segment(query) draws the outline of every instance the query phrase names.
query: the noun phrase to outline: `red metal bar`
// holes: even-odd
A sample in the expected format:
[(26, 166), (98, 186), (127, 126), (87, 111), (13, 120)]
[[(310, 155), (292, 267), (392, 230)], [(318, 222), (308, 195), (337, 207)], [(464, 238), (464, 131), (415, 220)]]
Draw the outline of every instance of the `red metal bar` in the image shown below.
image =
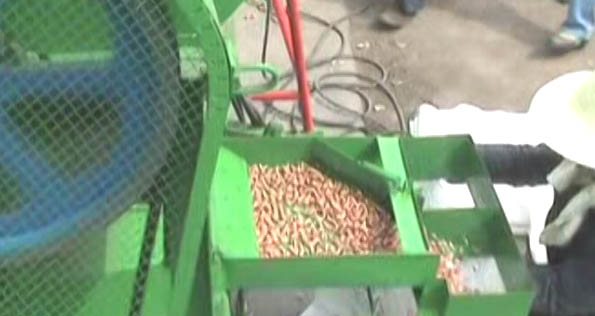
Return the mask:
[(283, 0), (272, 0), (273, 5), (277, 16), (287, 50), (292, 63), (295, 59), (294, 46), (292, 32), (289, 18), (287, 10)]
[(295, 66), (298, 82), (298, 86), (300, 98), (300, 102), (302, 107), (302, 113), (304, 128), (306, 132), (313, 132), (315, 128), (314, 122), (313, 103), (309, 83), (309, 76), (303, 37), (303, 22), (301, 18), (301, 8), (299, 0), (288, 0), (288, 10), (293, 38), (293, 44), (295, 56)]
[(265, 93), (257, 95), (251, 97), (251, 100), (256, 101), (264, 102), (283, 101), (293, 101), (299, 99), (299, 91), (273, 91), (271, 92)]

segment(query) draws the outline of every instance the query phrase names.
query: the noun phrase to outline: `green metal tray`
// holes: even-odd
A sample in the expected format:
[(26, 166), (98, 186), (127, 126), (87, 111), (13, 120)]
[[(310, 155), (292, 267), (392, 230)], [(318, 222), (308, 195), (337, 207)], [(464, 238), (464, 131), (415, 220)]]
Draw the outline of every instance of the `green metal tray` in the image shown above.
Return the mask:
[[(230, 315), (229, 294), (235, 290), (250, 288), (304, 288), (327, 287), (396, 286), (408, 285), (422, 289), (419, 301), (421, 315), (527, 315), (533, 294), (530, 278), (498, 201), (483, 163), (476, 153), (470, 137), (428, 138), (421, 139), (380, 137), (373, 138), (227, 138), (220, 152), (211, 194), (210, 221), (211, 253), (210, 275), (212, 290), (213, 315)], [(279, 165), (302, 161), (322, 164), (332, 175), (365, 191), (378, 201), (393, 211), (403, 246), (402, 252), (391, 255), (378, 255), (322, 258), (264, 259), (259, 256), (254, 220), (248, 167), (253, 164)], [(449, 294), (445, 281), (436, 280), (438, 257), (428, 252), (427, 241), (433, 235), (464, 246), (463, 260), (488, 264), (492, 274), (496, 273), (503, 286), (497, 291), (457, 295)], [(419, 195), (413, 191), (415, 182), (445, 178), (450, 182), (467, 184), (475, 203), (475, 207), (467, 209), (422, 210)], [(405, 179), (398, 189), (391, 185), (390, 177)]]
[[(397, 138), (335, 138), (322, 140), (314, 138), (266, 138), (256, 139), (232, 138), (225, 141), (218, 160), (211, 197), (210, 220), (212, 251), (211, 273), (215, 293), (214, 304), (215, 315), (228, 315), (226, 294), (230, 291), (245, 288), (307, 288), (323, 286), (338, 287), (409, 285), (421, 286), (434, 280), (439, 258), (429, 253), (419, 223), (410, 188), (406, 186), (400, 190), (390, 190), (389, 180), (368, 171), (382, 168), (390, 174), (406, 178)], [(365, 256), (296, 258), (288, 259), (262, 259), (259, 254), (253, 212), (248, 165), (259, 163), (271, 165), (293, 163), (301, 161), (327, 164), (332, 174), (351, 184), (359, 180), (359, 187), (366, 191), (377, 188), (375, 197), (391, 207), (396, 220), (402, 244), (401, 252), (390, 255), (373, 255)], [(329, 151), (335, 157), (328, 160)], [(343, 166), (332, 165), (343, 161)], [(361, 167), (364, 161), (367, 167)]]
[[(531, 277), (527, 270), (524, 258), (519, 252), (505, 216), (502, 210), (484, 164), (475, 151), (475, 147), (470, 137), (439, 137), (419, 139), (401, 139), (401, 147), (407, 167), (408, 177), (410, 182), (444, 179), (453, 183), (466, 183), (475, 204), (475, 208), (429, 209), (423, 210), (421, 219), (427, 234), (450, 241), (463, 248), (462, 262), (473, 262), (477, 270), (475, 283), (488, 282), (501, 284), (499, 289), (484, 289), (478, 293), (451, 295), (444, 282), (436, 282), (426, 287), (420, 305), (439, 312), (435, 315), (457, 316), (464, 315), (501, 316), (528, 315), (533, 295)], [(419, 211), (421, 208), (419, 196), (417, 200)]]

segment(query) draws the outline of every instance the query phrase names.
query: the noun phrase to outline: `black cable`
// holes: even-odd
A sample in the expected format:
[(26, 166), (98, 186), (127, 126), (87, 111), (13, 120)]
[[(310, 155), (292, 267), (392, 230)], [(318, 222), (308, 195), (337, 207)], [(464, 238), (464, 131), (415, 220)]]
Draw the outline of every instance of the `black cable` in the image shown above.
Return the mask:
[[(315, 95), (320, 97), (323, 103), (318, 103), (323, 106), (328, 105), (332, 106), (334, 110), (354, 116), (365, 122), (372, 123), (374, 127), (383, 131), (389, 130), (380, 122), (365, 116), (370, 112), (372, 107), (370, 98), (361, 90), (378, 88), (386, 79), (388, 74), (384, 67), (378, 63), (369, 59), (363, 57), (346, 55), (340, 56), (334, 61), (345, 60), (352, 60), (365, 63), (370, 65), (378, 71), (378, 78), (374, 78), (369, 76), (354, 73), (350, 77), (363, 80), (359, 77), (363, 77), (367, 84), (360, 83), (356, 84), (352, 84), (332, 82), (323, 82), (327, 77), (323, 76), (313, 81), (313, 91)], [(325, 93), (324, 91), (329, 89), (346, 91), (358, 95), (364, 104), (364, 111), (360, 112), (355, 111), (338, 103)], [(322, 122), (326, 126), (331, 124), (335, 127), (339, 127), (337, 121), (321, 120), (317, 120)], [(293, 108), (290, 114), (277, 108), (273, 108), (277, 111), (291, 116), (292, 120), (296, 118), (294, 112)], [(332, 58), (321, 60), (320, 65), (328, 64)], [(385, 88), (384, 94), (390, 95), (391, 91)], [(400, 109), (399, 103), (393, 103), (396, 109)], [(351, 125), (344, 125), (347, 127), (354, 127)], [(389, 99), (396, 101), (395, 97)], [(404, 116), (401, 114), (396, 114), (400, 117)], [(330, 73), (326, 76), (334, 74)]]
[[(318, 125), (327, 127), (336, 128), (344, 128), (350, 130), (365, 131), (366, 134), (369, 134), (371, 132), (365, 127), (359, 127), (351, 125), (347, 125), (342, 123), (339, 123), (322, 119), (314, 118), (314, 122)], [(295, 114), (285, 112), (277, 109), (273, 108), (274, 112), (279, 115), (289, 120), (301, 119), (301, 117), (293, 112)], [(295, 128), (295, 122), (294, 125)]]
[(238, 290), (237, 295), (234, 306), (234, 315), (238, 316), (242, 316), (246, 315), (246, 302), (245, 298), (244, 291), (245, 290), (242, 289)]
[(326, 26), (325, 30), (319, 37), (313, 47), (310, 53), (310, 58), (314, 58), (316, 56), (329, 35), (333, 31), (340, 34), (342, 44), (341, 44), (339, 52), (333, 57), (337, 58), (343, 54), (345, 49), (345, 37), (343, 33), (338, 27), (340, 24), (351, 19), (352, 18), (365, 12), (373, 6), (373, 4), (368, 4), (332, 22), (329, 22), (325, 19), (306, 12), (302, 12), (303, 16), (313, 21), (316, 21)]
[[(370, 127), (364, 126), (359, 126), (321, 119), (315, 117), (314, 121), (316, 125), (333, 128), (341, 128), (351, 132), (356, 131), (362, 132), (365, 134), (378, 134), (377, 130), (381, 130), (381, 133), (388, 133), (389, 129), (384, 126), (381, 123), (366, 117), (361, 118), (364, 122), (371, 122)], [(293, 132), (296, 132), (297, 130), (295, 122), (296, 119), (301, 119), (301, 116), (295, 114), (296, 107), (292, 107), (292, 112), (288, 113), (279, 109), (275, 107), (271, 107), (272, 111), (277, 115), (289, 120)]]
[[(391, 104), (392, 104), (396, 114), (399, 121), (400, 127), (402, 131), (408, 134), (409, 130), (402, 108), (397, 99), (388, 86), (384, 82), (370, 76), (365, 75), (361, 73), (351, 72), (335, 72), (321, 75), (315, 82), (318, 82), (318, 85), (325, 80), (332, 78), (357, 78), (363, 81), (366, 81), (373, 84), (389, 98)], [(350, 86), (353, 88), (362, 88), (362, 86), (357, 84), (341, 83), (346, 87)], [(370, 88), (367, 86), (363, 86), (363, 88)]]
[[(305, 18), (323, 25), (327, 28), (318, 39), (309, 55), (308, 68), (311, 69), (322, 66), (328, 63), (326, 59), (321, 62), (311, 62), (312, 58), (317, 54), (325, 39), (331, 31), (336, 33), (340, 41), (340, 46), (338, 52), (332, 57), (335, 58), (341, 56), (345, 48), (346, 42), (345, 36), (341, 30), (336, 25), (346, 20), (346, 17), (350, 17), (356, 13), (366, 11), (370, 6), (368, 5), (361, 9), (355, 11), (351, 14), (336, 21), (331, 23), (324, 19), (303, 11), (301, 11), (302, 16)], [(261, 58), (261, 62), (266, 63), (266, 57), (268, 53), (268, 49), (270, 33), (270, 23), (273, 17), (269, 0), (267, 3), (267, 19), (265, 22), (265, 30), (263, 38), (263, 44)], [(284, 89), (288, 87), (295, 78), (295, 71), (291, 68), (280, 75), (280, 80), (286, 80), (286, 82), (281, 84), (280, 85), (279, 89)]]
[[(396, 97), (385, 83), (388, 73), (383, 65), (366, 57), (344, 55), (346, 40), (345, 34), (339, 29), (338, 25), (368, 10), (373, 5), (367, 5), (332, 22), (312, 14), (302, 11), (303, 18), (322, 25), (326, 28), (318, 38), (309, 55), (308, 69), (313, 70), (333, 63), (342, 60), (348, 59), (367, 64), (378, 70), (381, 78), (376, 78), (356, 72), (347, 72), (327, 73), (313, 80), (313, 91), (322, 101), (321, 105), (336, 111), (362, 120), (364, 124), (370, 123), (385, 130), (389, 130), (379, 122), (366, 116), (371, 110), (371, 99), (362, 91), (377, 89), (387, 96), (396, 113), (400, 128), (403, 132), (408, 133), (409, 128), (405, 121), (403, 110)], [(342, 105), (326, 94), (324, 90), (341, 90), (352, 93), (357, 94), (364, 103), (364, 111), (359, 112)], [(318, 60), (314, 59), (331, 33), (335, 33), (340, 42), (338, 51), (331, 56)], [(322, 126), (342, 128), (346, 128), (351, 130), (366, 131), (366, 128), (359, 128), (352, 125), (314, 118), (315, 123)], [(267, 12), (267, 20), (265, 26), (265, 36), (263, 40), (263, 49), (262, 60), (266, 62), (266, 56), (268, 49), (271, 16), (269, 4)], [(301, 117), (295, 114), (296, 103), (289, 113), (281, 110), (270, 103), (270, 108), (276, 113), (290, 119), (290, 125), (295, 125), (294, 120)], [(285, 81), (280, 85), (280, 89), (286, 89), (295, 79), (295, 72), (293, 68), (281, 74), (280, 78)], [(329, 82), (333, 78), (356, 78), (360, 83)]]
[(232, 105), (237, 118), (242, 124), (245, 124), (246, 122), (246, 118), (242, 104), (240, 103), (240, 99), (243, 97), (237, 97), (232, 100)]
[[(349, 134), (352, 132), (361, 132), (367, 135), (370, 134), (375, 134), (373, 130), (365, 126), (358, 127), (352, 124), (341, 123), (334, 121), (326, 120), (314, 117), (314, 122), (318, 125), (333, 128), (339, 128), (347, 130), (345, 134)], [(288, 120), (289, 122), (290, 128), (293, 133), (297, 132), (297, 126), (295, 122), (296, 119), (302, 119), (301, 116), (296, 114), (297, 106), (294, 105), (289, 113), (279, 109), (277, 107), (271, 105), (266, 108), (266, 110), (272, 110), (275, 115), (273, 119), (279, 116)], [(386, 133), (388, 129), (380, 123), (367, 117), (363, 117), (361, 113), (348, 109), (352, 112), (365, 123), (368, 122), (372, 123), (370, 127), (377, 130), (381, 130)]]
[(244, 97), (243, 96), (239, 98), (239, 101), (241, 105), (245, 111), (249, 119), (252, 126), (255, 127), (261, 127), (265, 125), (264, 121), (262, 117), (258, 112), (251, 102)]
[[(334, 83), (324, 84), (317, 83), (319, 84), (315, 85), (313, 90), (316, 94), (323, 102), (323, 106), (330, 109), (336, 110), (340, 112), (360, 118), (361, 116), (369, 113), (372, 106), (372, 102), (366, 93), (358, 89), (347, 89), (342, 85)], [(362, 102), (363, 108), (361, 112), (346, 107), (340, 104), (334, 100), (330, 97), (324, 92), (322, 92), (326, 90), (345, 91), (345, 92), (352, 93), (358, 96)]]
[[(308, 67), (311, 70), (327, 65), (335, 60), (340, 59), (345, 47), (346, 39), (344, 33), (335, 25), (347, 20), (352, 16), (366, 10), (370, 6), (365, 7), (337, 20), (331, 23), (322, 18), (316, 16), (302, 11), (302, 14), (305, 18), (323, 25), (328, 28), (319, 37), (310, 53)], [(317, 54), (325, 39), (331, 31), (336, 33), (340, 42), (340, 46), (338, 52), (331, 57), (318, 61), (312, 61), (312, 58)], [(282, 74), (280, 78), (286, 81), (280, 85), (280, 89), (285, 89), (295, 80), (295, 72), (291, 69)], [(326, 120), (315, 119), (315, 122), (320, 125), (334, 127), (352, 128), (353, 125), (342, 124)], [(294, 105), (290, 113), (284, 112), (273, 106), (275, 112), (283, 114), (283, 116), (290, 117), (290, 125), (295, 126), (294, 119), (302, 117), (295, 116), (296, 105)], [(334, 102), (332, 105), (338, 108), (342, 108), (346, 112), (355, 112), (348, 108), (341, 106)], [(371, 101), (366, 96), (361, 99), (366, 101), (369, 109)], [(384, 77), (385, 71), (381, 65), (376, 64), (380, 70)], [(327, 101), (331, 98), (322, 93), (323, 100)], [(349, 91), (360, 95), (364, 94), (360, 91)], [(357, 113), (358, 118), (362, 118), (361, 113)], [(326, 87), (320, 87), (321, 91)]]
[[(266, 0), (268, 1), (265, 1), (266, 6), (265, 23), (264, 34), (263, 39), (263, 43), (261, 55), (261, 62), (262, 64), (266, 64), (267, 58), (269, 38), (270, 38), (270, 26), (272, 14), (272, 11), (271, 0)], [(268, 79), (269, 77), (269, 73), (268, 75), (265, 71), (261, 72), (261, 73), (264, 79)]]
[[(315, 44), (308, 57), (308, 69), (310, 70), (318, 68), (329, 64), (329, 60), (331, 61), (342, 56), (346, 45), (346, 35), (339, 29), (337, 24), (329, 22), (321, 18), (302, 11), (302, 15), (307, 19), (309, 19), (326, 27), (328, 31), (323, 32)], [(334, 32), (339, 40), (339, 48), (338, 52), (329, 57), (316, 61), (313, 60), (324, 42), (320, 40), (326, 38), (331, 31)], [(280, 75), (280, 80), (286, 80), (286, 82), (280, 85), (281, 89), (287, 88), (295, 78), (295, 73), (292, 67)], [(344, 19), (342, 18), (337, 21), (344, 21)]]
[(162, 204), (150, 206), (145, 228), (139, 261), (135, 277), (132, 299), (128, 315), (131, 316), (138, 316), (144, 314), (142, 313), (146, 296), (146, 286), (147, 286), (153, 251), (155, 244), (159, 221), (163, 213), (164, 205)]
[[(368, 86), (362, 85), (355, 89), (352, 85), (340, 83), (323, 83), (320, 79), (313, 81), (313, 87), (316, 94), (318, 96), (327, 103), (336, 108), (336, 109), (345, 113), (356, 114), (362, 119), (369, 113), (372, 107), (372, 102), (370, 99), (362, 90), (376, 88), (376, 84), (372, 84)], [(341, 90), (352, 93), (357, 94), (364, 103), (364, 110), (360, 112), (355, 111), (338, 103), (325, 93), (324, 91), (329, 89), (334, 90)], [(343, 59), (352, 60), (369, 64), (378, 70), (379, 74), (378, 81), (383, 82), (387, 79), (387, 73), (383, 66), (376, 62), (362, 57), (354, 56), (341, 56), (334, 60), (336, 61), (343, 60)], [(379, 122), (377, 125), (383, 126)]]

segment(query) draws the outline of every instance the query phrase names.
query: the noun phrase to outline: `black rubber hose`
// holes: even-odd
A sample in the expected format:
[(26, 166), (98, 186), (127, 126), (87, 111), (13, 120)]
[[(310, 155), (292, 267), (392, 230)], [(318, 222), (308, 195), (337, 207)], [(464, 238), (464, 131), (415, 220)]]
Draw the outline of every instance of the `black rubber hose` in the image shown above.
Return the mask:
[(246, 122), (246, 118), (243, 107), (240, 100), (241, 97), (236, 97), (236, 98), (232, 100), (232, 105), (237, 118), (243, 124), (247, 123)]
[[(266, 65), (267, 60), (267, 56), (270, 34), (270, 26), (272, 14), (272, 8), (270, 0), (265, 1), (266, 6), (265, 25), (264, 31), (263, 42), (261, 56), (261, 63)], [(261, 74), (264, 79), (268, 79), (269, 75), (266, 71), (262, 71)]]
[(264, 121), (262, 117), (255, 108), (251, 102), (244, 97), (240, 97), (239, 101), (243, 109), (246, 113), (249, 119), (252, 126), (257, 127), (261, 127), (265, 125)]
[[(364, 57), (343, 55), (346, 44), (345, 34), (339, 29), (338, 25), (367, 10), (373, 5), (367, 5), (333, 22), (328, 21), (322, 18), (302, 11), (304, 18), (322, 25), (325, 29), (318, 38), (309, 55), (310, 60), (308, 65), (310, 70), (326, 66), (335, 62), (347, 59), (362, 63), (367, 64), (378, 70), (380, 78), (375, 78), (355, 72), (330, 73), (313, 81), (313, 92), (321, 98), (321, 105), (336, 111), (340, 114), (359, 118), (367, 124), (371, 124), (383, 131), (389, 130), (382, 124), (367, 116), (371, 107), (371, 101), (363, 91), (377, 89), (387, 96), (397, 115), (401, 131), (408, 134), (408, 127), (406, 123), (402, 108), (397, 99), (385, 82), (388, 74), (385, 68), (377, 62)], [(324, 92), (331, 89), (342, 90), (361, 96), (364, 103), (364, 112), (358, 112), (341, 105)], [(330, 57), (316, 60), (316, 56), (319, 52), (323, 44), (331, 33), (335, 33), (340, 42), (339, 50)], [(351, 124), (347, 124), (326, 120), (315, 119), (315, 122), (320, 125), (331, 127), (345, 128), (349, 130), (363, 130)], [(295, 79), (295, 72), (291, 69), (281, 75), (282, 82), (280, 89), (286, 89)], [(294, 105), (291, 111), (287, 112), (273, 106), (273, 111), (290, 119), (290, 123), (297, 118)], [(359, 79), (357, 84), (335, 82), (327, 79), (339, 77)], [(268, 49), (268, 34), (269, 30), (265, 23), (265, 37), (263, 41), (263, 57)], [(267, 23), (271, 22), (267, 16)]]

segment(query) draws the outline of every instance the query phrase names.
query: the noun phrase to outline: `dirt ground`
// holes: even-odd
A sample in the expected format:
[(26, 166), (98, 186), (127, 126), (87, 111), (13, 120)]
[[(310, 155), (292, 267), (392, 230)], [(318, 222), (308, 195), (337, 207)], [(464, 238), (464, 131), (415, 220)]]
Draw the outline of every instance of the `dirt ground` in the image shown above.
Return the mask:
[[(593, 45), (588, 45), (585, 49), (562, 56), (551, 53), (546, 44), (548, 39), (557, 29), (566, 16), (566, 6), (552, 0), (428, 0), (428, 7), (401, 29), (393, 32), (380, 32), (374, 26), (374, 15), (370, 14), (352, 20), (350, 36), (355, 43), (371, 38), (371, 47), (365, 54), (384, 63), (391, 69), (396, 91), (408, 107), (413, 107), (424, 101), (440, 106), (448, 107), (461, 103), (470, 103), (489, 109), (501, 109), (521, 111), (527, 108), (536, 89), (552, 78), (569, 71), (592, 68), (595, 55)], [(347, 0), (344, 5), (355, 8), (370, 0)]]

